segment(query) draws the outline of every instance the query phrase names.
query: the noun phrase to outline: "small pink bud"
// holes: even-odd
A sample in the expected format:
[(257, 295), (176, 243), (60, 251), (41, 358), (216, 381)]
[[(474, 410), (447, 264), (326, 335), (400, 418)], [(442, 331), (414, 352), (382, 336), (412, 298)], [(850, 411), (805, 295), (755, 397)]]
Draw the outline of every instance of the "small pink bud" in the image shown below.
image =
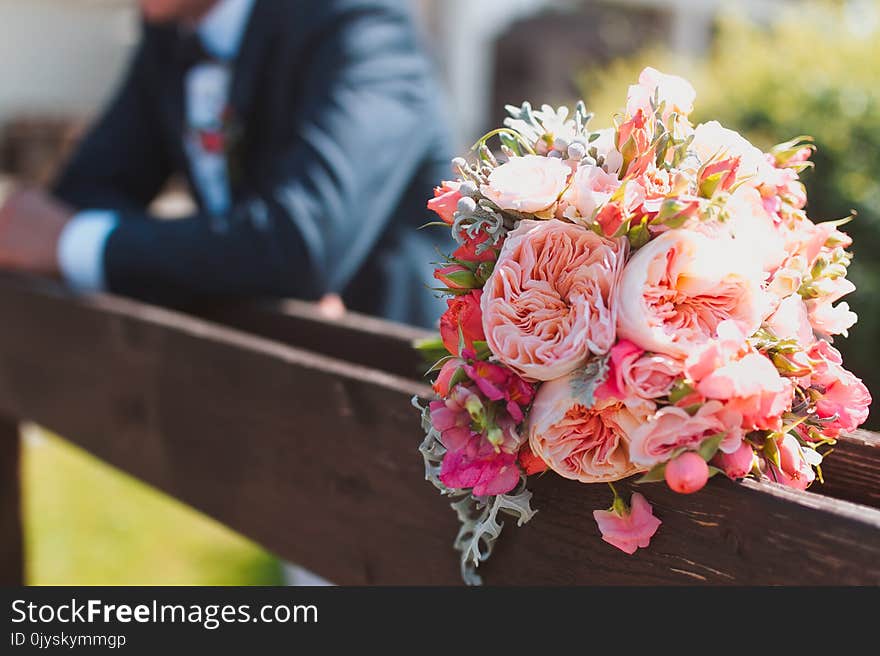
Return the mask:
[(674, 491), (684, 494), (689, 494), (697, 491), (704, 487), (708, 479), (709, 471), (707, 463), (696, 452), (686, 452), (666, 464), (665, 470), (665, 479), (669, 487)]
[(744, 441), (736, 451), (729, 454), (719, 451), (713, 460), (713, 464), (722, 469), (727, 476), (733, 480), (744, 478), (752, 470), (754, 459), (754, 452), (751, 445)]

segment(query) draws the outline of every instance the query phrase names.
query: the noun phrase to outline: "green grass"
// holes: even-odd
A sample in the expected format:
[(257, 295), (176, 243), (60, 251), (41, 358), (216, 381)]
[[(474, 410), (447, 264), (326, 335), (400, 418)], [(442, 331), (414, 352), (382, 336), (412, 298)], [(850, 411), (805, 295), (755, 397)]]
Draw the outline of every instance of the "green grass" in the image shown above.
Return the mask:
[(30, 585), (277, 585), (282, 583), (281, 571), (277, 560), (253, 543), (209, 518), (102, 462), (68, 442), (30, 426), (24, 432), (23, 478), (26, 566), (26, 580)]

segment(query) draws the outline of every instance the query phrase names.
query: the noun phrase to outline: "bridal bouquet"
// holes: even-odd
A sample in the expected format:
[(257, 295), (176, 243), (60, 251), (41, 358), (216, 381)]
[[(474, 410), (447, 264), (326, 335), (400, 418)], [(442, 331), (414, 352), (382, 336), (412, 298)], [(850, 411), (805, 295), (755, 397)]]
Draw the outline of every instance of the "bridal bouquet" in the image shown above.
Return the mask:
[[(458, 179), (442, 183), (428, 205), (451, 230), (458, 246), (434, 272), (442, 293), (449, 296), (438, 340), (420, 345), (425, 350), (443, 348), (433, 388), (438, 398), (421, 408), (426, 437), (421, 446), (428, 480), (450, 497), (462, 523), (456, 542), (466, 582), (480, 583), (475, 567), (488, 558), (502, 527), (501, 514), (513, 515), (521, 525), (533, 516), (527, 477), (547, 470), (584, 483), (609, 483), (636, 475), (639, 482), (662, 482), (682, 494), (697, 492), (716, 473), (735, 479), (751, 476), (805, 490), (821, 472), (822, 449), (866, 420), (871, 398), (864, 384), (845, 368), (832, 340), (852, 327), (857, 317), (840, 298), (855, 289), (846, 277), (851, 239), (838, 229), (846, 220), (815, 223), (805, 214), (806, 195), (798, 174), (808, 167), (813, 147), (803, 136), (763, 153), (738, 134), (713, 121), (695, 126), (688, 120), (696, 95), (688, 81), (647, 68), (629, 90), (625, 109), (611, 128), (594, 130), (582, 102), (571, 117), (567, 109), (508, 107), (511, 118), (476, 144), (474, 161), (453, 160)], [(624, 501), (611, 484), (612, 506), (593, 512), (604, 541), (630, 554), (648, 545), (661, 523), (642, 493)], [(497, 137), (501, 146), (493, 152), (487, 141)]]

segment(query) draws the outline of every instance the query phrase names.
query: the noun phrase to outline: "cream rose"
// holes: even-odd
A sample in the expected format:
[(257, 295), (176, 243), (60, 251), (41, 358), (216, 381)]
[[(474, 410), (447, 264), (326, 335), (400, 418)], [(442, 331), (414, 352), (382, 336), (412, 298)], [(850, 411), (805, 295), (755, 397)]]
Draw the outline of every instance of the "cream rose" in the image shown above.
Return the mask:
[(608, 173), (600, 167), (592, 165), (581, 165), (577, 170), (569, 187), (562, 198), (568, 205), (565, 211), (565, 217), (574, 221), (587, 224), (591, 222), (596, 211), (609, 200), (614, 191), (621, 185), (616, 175)]
[(481, 193), (503, 210), (512, 210), (525, 213), (534, 213), (549, 209), (558, 199), (565, 188), (571, 170), (560, 159), (531, 155), (515, 157), (494, 169), (489, 176), (487, 184), (481, 186)]
[(612, 399), (605, 399), (587, 407), (578, 400), (571, 375), (542, 384), (537, 394), (530, 415), (528, 430), (531, 449), (553, 470), (564, 477), (586, 483), (615, 481), (644, 470), (629, 460), (629, 437), (653, 410), (653, 405), (643, 400), (629, 406)]
[(625, 268), (620, 281), (617, 323), (618, 335), (631, 341), (645, 350), (668, 355), (674, 358), (685, 358), (694, 348), (715, 338), (718, 325), (725, 320), (732, 320), (745, 336), (753, 334), (761, 324), (765, 305), (761, 284), (762, 272), (756, 267), (749, 267), (739, 259), (728, 238), (713, 238), (687, 230), (671, 230), (651, 241), (635, 254)]
[(525, 220), (507, 236), (493, 272), (485, 285), (481, 301), (484, 331), (489, 347), (498, 359), (526, 379), (546, 381), (561, 377), (582, 365), (591, 354), (605, 354), (615, 342), (616, 289), (627, 251), (627, 239), (606, 239), (585, 228), (556, 220), (540, 221)]

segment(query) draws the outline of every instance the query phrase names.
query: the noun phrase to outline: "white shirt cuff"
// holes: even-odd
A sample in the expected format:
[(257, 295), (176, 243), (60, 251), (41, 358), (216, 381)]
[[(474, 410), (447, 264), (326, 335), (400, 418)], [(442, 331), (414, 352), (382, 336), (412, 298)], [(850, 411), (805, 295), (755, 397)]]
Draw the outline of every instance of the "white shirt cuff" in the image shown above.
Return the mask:
[(100, 291), (105, 289), (105, 276), (103, 259), (105, 246), (110, 234), (118, 226), (119, 218), (115, 212), (100, 210), (86, 210), (77, 214), (66, 224), (60, 236), (57, 248), (57, 255), (61, 273), (70, 286), (77, 291)]

